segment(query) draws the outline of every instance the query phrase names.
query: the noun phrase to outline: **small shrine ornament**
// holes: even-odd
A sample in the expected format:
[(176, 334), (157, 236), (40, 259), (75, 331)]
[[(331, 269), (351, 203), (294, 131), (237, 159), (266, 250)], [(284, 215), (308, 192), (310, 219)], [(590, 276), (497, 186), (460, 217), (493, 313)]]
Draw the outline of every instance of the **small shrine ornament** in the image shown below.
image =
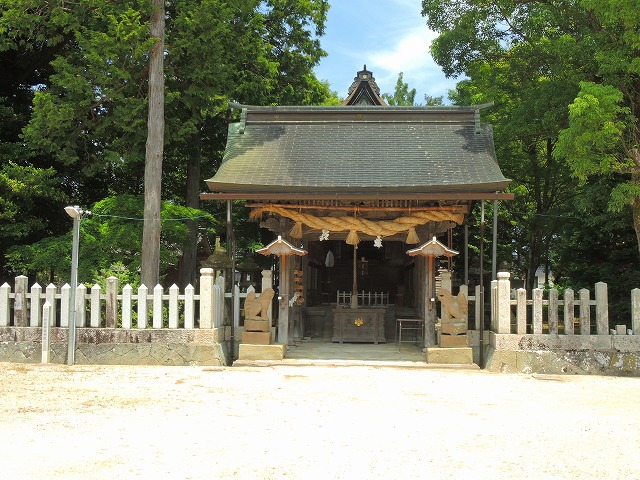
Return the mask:
[(354, 321), (354, 325), (357, 327), (361, 327), (365, 323), (363, 319), (361, 318), (356, 318)]

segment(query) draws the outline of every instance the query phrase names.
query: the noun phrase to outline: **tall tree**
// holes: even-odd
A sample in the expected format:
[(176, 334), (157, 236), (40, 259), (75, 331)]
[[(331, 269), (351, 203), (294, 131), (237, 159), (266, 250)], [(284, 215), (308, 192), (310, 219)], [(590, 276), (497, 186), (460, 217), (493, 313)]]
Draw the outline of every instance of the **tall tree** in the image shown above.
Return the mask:
[(149, 52), (148, 115), (144, 181), (144, 218), (141, 271), (141, 283), (152, 289), (159, 281), (160, 249), (161, 222), (160, 218), (161, 202), (162, 166), (164, 147), (164, 41), (165, 15), (164, 0), (153, 0), (153, 8), (151, 19), (150, 35), (154, 42)]
[[(45, 46), (58, 46), (50, 52), (47, 63), (51, 75), (25, 83), (24, 92), (31, 92), (34, 102), (26, 101), (23, 137), (18, 144), (31, 150), (31, 156), (21, 155), (28, 165), (41, 160), (43, 167), (53, 167), (60, 180), (61, 189), (74, 204), (87, 205), (118, 194), (142, 195), (144, 186), (145, 138), (148, 103), (149, 51), (155, 40), (149, 36), (151, 5), (150, 0), (59, 2), (38, 2), (34, 0), (7, 0), (0, 8), (0, 48), (17, 48), (29, 39), (38, 39)], [(318, 41), (326, 18), (327, 3), (323, 0), (290, 1), (286, 0), (186, 0), (167, 4), (165, 14), (165, 126), (162, 183), (162, 197), (171, 202), (196, 206), (206, 178), (214, 173), (224, 149), (228, 100), (259, 104), (322, 103), (332, 96), (327, 84), (316, 79), (311, 69), (324, 54)], [(194, 250), (199, 228), (194, 222), (191, 238), (183, 247), (183, 286), (193, 278), (196, 266)], [(44, 71), (40, 63), (29, 63), (35, 70)], [(217, 205), (207, 203), (206, 208), (216, 212)]]
[[(515, 180), (513, 187), (518, 193), (514, 212), (530, 212), (531, 227), (527, 242), (522, 244), (529, 253), (529, 277), (536, 263), (547, 262), (551, 256), (552, 243), (562, 222), (557, 215), (564, 205), (582, 192), (567, 175), (570, 171), (559, 154), (558, 139), (569, 123), (568, 107), (579, 94), (581, 82), (586, 80), (601, 83), (607, 78), (617, 78), (620, 84), (635, 85), (634, 75), (622, 74), (623, 66), (633, 65), (634, 49), (635, 34), (632, 27), (638, 22), (627, 2), (600, 2), (584, 0), (563, 2), (501, 0), (494, 2), (458, 2), (451, 0), (423, 0), (423, 12), (430, 27), (441, 33), (432, 46), (432, 53), (447, 75), (454, 76), (464, 74), (471, 78), (468, 87), (485, 101), (497, 102), (492, 114), (502, 109), (500, 117), (493, 116), (496, 134), (496, 145), (504, 172)], [(519, 228), (530, 222), (516, 215), (514, 224)], [(514, 231), (513, 239), (521, 239), (525, 232)], [(510, 144), (519, 148), (504, 148)], [(624, 12), (613, 16), (612, 11)], [(500, 86), (501, 94), (494, 87)]]

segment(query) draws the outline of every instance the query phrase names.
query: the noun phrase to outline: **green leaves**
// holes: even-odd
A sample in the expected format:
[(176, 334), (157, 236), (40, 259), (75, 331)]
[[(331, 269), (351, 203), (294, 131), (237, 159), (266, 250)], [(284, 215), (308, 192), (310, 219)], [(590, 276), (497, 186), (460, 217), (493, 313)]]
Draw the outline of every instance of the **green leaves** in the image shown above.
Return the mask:
[[(91, 285), (98, 277), (101, 270), (110, 270), (114, 264), (121, 264), (128, 272), (140, 272), (140, 253), (142, 248), (143, 200), (142, 196), (122, 195), (106, 198), (94, 204), (90, 209), (91, 213), (84, 217), (81, 223), (79, 281)], [(62, 236), (46, 238), (31, 245), (12, 248), (6, 256), (15, 273), (34, 273), (47, 278), (52, 271), (65, 282), (69, 275), (71, 250), (71, 222), (69, 222), (69, 233)], [(176, 265), (183, 245), (188, 237), (189, 232), (185, 222), (191, 219), (197, 219), (205, 230), (215, 231), (221, 225), (209, 214), (201, 210), (179, 206), (169, 202), (163, 202), (162, 209), (161, 272), (166, 273), (169, 268)]]
[(571, 167), (574, 174), (579, 178), (583, 180), (594, 174), (629, 173), (633, 165), (632, 161), (624, 156), (621, 148), (621, 144), (626, 127), (625, 118), (630, 112), (629, 107), (619, 106), (623, 99), (622, 93), (614, 87), (609, 85), (600, 85), (590, 82), (582, 82), (580, 92), (569, 108), (569, 127), (561, 132), (554, 154), (558, 158), (564, 158)]
[(398, 77), (393, 95), (387, 93), (383, 93), (382, 96), (389, 106), (411, 106), (415, 105), (414, 100), (415, 102), (416, 88), (409, 90), (408, 84), (403, 81), (403, 72), (399, 72)]
[(22, 166), (10, 161), (0, 167), (0, 246), (3, 242), (20, 240), (44, 228), (45, 224), (43, 220), (35, 215), (39, 203), (48, 201), (63, 200), (65, 196), (57, 189), (59, 180), (55, 176), (54, 169), (41, 169), (31, 166)]

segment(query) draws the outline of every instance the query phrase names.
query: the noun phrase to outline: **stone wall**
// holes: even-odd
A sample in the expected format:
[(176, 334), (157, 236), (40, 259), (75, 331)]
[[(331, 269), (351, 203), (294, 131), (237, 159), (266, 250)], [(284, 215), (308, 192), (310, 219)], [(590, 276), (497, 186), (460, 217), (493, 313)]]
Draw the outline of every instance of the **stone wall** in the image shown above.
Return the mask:
[[(216, 366), (227, 365), (228, 361), (227, 345), (230, 338), (230, 327), (207, 329), (153, 329), (77, 328), (77, 337), (76, 364), (129, 365), (173, 365), (177, 366), (196, 365)], [(41, 350), (42, 331), (41, 327), (0, 327), (0, 361), (24, 363), (40, 363), (42, 356)], [(67, 358), (67, 338), (68, 328), (51, 328), (50, 345), (50, 363), (65, 363)]]
[(489, 371), (505, 373), (579, 374), (614, 375), (621, 376), (640, 376), (640, 335), (536, 335), (498, 334), (491, 332), (485, 358), (485, 368)]

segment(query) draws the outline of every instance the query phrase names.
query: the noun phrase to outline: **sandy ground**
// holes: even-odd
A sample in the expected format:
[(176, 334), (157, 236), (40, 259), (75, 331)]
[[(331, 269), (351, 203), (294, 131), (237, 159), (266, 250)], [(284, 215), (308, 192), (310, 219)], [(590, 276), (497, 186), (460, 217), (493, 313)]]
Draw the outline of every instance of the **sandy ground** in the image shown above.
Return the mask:
[(601, 377), (505, 375), (476, 371), (358, 367), (271, 367), (261, 368), (40, 366), (0, 363), (0, 479), (225, 479), (441, 479), (502, 479), (521, 478), (640, 479), (640, 379)]

